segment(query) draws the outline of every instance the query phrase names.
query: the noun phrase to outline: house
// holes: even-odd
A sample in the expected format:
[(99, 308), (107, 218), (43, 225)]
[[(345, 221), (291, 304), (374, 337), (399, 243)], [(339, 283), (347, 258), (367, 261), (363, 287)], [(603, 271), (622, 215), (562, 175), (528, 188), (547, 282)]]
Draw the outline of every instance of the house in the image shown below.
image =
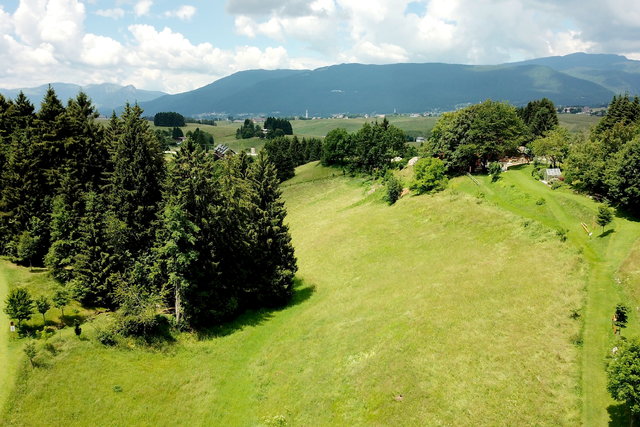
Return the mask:
[(217, 159), (222, 159), (227, 157), (231, 157), (237, 153), (231, 149), (227, 146), (222, 144), (219, 144), (214, 150), (213, 154), (214, 154)]
[(421, 136), (420, 137), (416, 137), (416, 143), (423, 143), (425, 142), (425, 138)]
[(544, 181), (549, 182), (554, 179), (560, 179), (562, 176), (561, 170), (558, 168), (546, 168), (544, 174)]

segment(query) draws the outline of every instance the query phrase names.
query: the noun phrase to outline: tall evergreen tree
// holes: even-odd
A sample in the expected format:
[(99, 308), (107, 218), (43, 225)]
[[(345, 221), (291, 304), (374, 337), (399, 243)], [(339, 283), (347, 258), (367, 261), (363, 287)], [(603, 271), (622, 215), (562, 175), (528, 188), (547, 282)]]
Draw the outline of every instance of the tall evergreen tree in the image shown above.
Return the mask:
[(128, 250), (135, 257), (145, 250), (150, 248), (154, 233), (153, 224), (156, 220), (162, 195), (162, 184), (165, 173), (165, 163), (161, 149), (146, 120), (142, 118), (142, 110), (136, 104), (134, 107), (126, 106), (122, 117), (121, 129), (112, 152), (112, 160), (113, 169), (108, 178), (108, 202), (113, 215), (124, 224), (126, 237), (124, 250)]
[(255, 199), (254, 203), (252, 227), (254, 231), (254, 241), (252, 249), (253, 273), (255, 280), (255, 292), (251, 299), (257, 306), (278, 306), (287, 303), (293, 294), (293, 280), (297, 266), (288, 226), (284, 223), (286, 212), (279, 187), (279, 182), (275, 168), (262, 151), (251, 169), (250, 181)]
[(221, 316), (218, 302), (224, 299), (221, 293), (216, 250), (216, 235), (222, 228), (218, 219), (218, 205), (220, 197), (215, 180), (214, 163), (193, 140), (187, 139), (169, 166), (165, 188), (165, 204), (162, 212), (156, 247), (154, 251), (157, 262), (157, 269), (166, 282), (170, 302), (174, 307), (177, 321), (191, 325), (206, 322)]

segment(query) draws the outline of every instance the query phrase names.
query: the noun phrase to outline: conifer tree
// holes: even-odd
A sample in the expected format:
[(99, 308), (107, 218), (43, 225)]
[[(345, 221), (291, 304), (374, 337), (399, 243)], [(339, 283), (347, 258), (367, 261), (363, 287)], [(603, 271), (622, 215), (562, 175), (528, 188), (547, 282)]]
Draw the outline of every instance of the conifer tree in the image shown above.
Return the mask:
[(162, 212), (156, 247), (154, 251), (157, 262), (157, 269), (166, 281), (170, 304), (174, 306), (176, 319), (179, 323), (194, 324), (205, 322), (218, 292), (217, 265), (214, 243), (214, 236), (219, 228), (216, 205), (219, 199), (214, 181), (213, 162), (193, 140), (187, 139), (169, 167), (165, 189), (165, 205)]
[(293, 294), (293, 280), (297, 266), (288, 226), (284, 223), (286, 212), (279, 187), (279, 182), (275, 168), (262, 151), (253, 166), (250, 177), (250, 182), (254, 191), (253, 228), (255, 235), (252, 251), (253, 271), (256, 282), (256, 291), (252, 299), (260, 306), (278, 306), (287, 303)]
[(123, 233), (125, 227), (116, 219), (108, 213), (102, 196), (94, 192), (88, 192), (84, 198), (84, 213), (79, 225), (79, 235), (77, 245), (77, 251), (72, 264), (74, 279), (69, 283), (74, 296), (86, 304), (97, 306), (113, 306), (114, 277), (115, 269), (123, 264), (123, 258), (128, 258), (126, 253), (119, 253), (113, 248), (125, 246), (117, 239), (124, 239)]
[(134, 257), (150, 247), (154, 233), (152, 225), (156, 219), (159, 210), (162, 192), (162, 184), (165, 173), (165, 162), (160, 148), (155, 137), (148, 124), (142, 117), (142, 110), (136, 104), (134, 107), (126, 106), (122, 117), (121, 129), (112, 154), (113, 170), (108, 179), (108, 198), (109, 206), (114, 216), (125, 225), (125, 247), (121, 250), (128, 250)]

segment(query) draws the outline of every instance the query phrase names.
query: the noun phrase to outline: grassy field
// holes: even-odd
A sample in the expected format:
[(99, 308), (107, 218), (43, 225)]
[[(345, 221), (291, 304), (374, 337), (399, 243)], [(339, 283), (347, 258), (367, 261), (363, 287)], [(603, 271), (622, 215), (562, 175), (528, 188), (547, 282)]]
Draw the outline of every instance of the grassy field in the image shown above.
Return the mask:
[[(337, 128), (343, 128), (350, 132), (354, 132), (360, 129), (365, 122), (372, 122), (379, 119), (372, 118), (368, 119), (358, 118), (354, 119), (329, 119), (307, 120), (292, 120), (293, 133), (301, 137), (324, 137), (330, 131)], [(182, 128), (183, 132), (192, 131), (198, 128), (213, 135), (216, 143), (224, 143), (237, 152), (254, 148), (260, 151), (265, 141), (258, 138), (239, 140), (235, 138), (235, 132), (242, 124), (225, 121), (219, 121), (216, 126), (195, 124), (191, 123)], [(421, 135), (428, 138), (438, 119), (437, 117), (422, 117), (388, 116), (390, 123), (415, 136)], [(559, 114), (560, 124), (573, 132), (587, 131), (598, 121), (598, 117), (583, 115)]]
[[(522, 217), (537, 221), (551, 228), (566, 230), (568, 243), (579, 251), (587, 269), (588, 279), (586, 283), (587, 297), (582, 313), (584, 319), (582, 365), (583, 425), (627, 425), (627, 415), (623, 406), (615, 404), (606, 391), (606, 376), (604, 370), (605, 357), (616, 344), (617, 337), (612, 336), (611, 319), (617, 303), (623, 302), (635, 308), (631, 316), (630, 327), (625, 331), (625, 335), (637, 335), (640, 331), (638, 327), (638, 311), (640, 288), (637, 272), (640, 261), (638, 249), (640, 233), (640, 224), (635, 220), (626, 219), (624, 215), (618, 215), (607, 231), (603, 232), (595, 223), (597, 204), (589, 198), (575, 194), (565, 187), (554, 191), (545, 185), (530, 178), (530, 167), (509, 171), (498, 183), (490, 184), (488, 177), (478, 177), (477, 184), (468, 179), (458, 180), (453, 186), (470, 194), (482, 194), (483, 198)], [(594, 232), (590, 238), (582, 228), (582, 221)]]
[(565, 127), (571, 132), (577, 133), (578, 132), (588, 132), (592, 126), (596, 125), (601, 118), (596, 116), (577, 114), (558, 114), (560, 125)]
[[(508, 172), (499, 184), (481, 182), (485, 198), (476, 197), (479, 190), (467, 177), (454, 180), (451, 189), (434, 196), (406, 197), (390, 207), (381, 201), (382, 190), (376, 182), (342, 176), (340, 171), (312, 164), (299, 168), (296, 177), (283, 186), (300, 269), (295, 301), (283, 311), (247, 313), (232, 324), (199, 337), (183, 334), (175, 342), (150, 349), (130, 346), (105, 348), (93, 340), (64, 335), (55, 343), (58, 352), (47, 356), (42, 366), (21, 376), (3, 418), (8, 425), (80, 425), (95, 424), (98, 413), (101, 425), (246, 425), (451, 425), (576, 425), (584, 415), (581, 388), (582, 353), (577, 343), (584, 323), (569, 316), (584, 306), (588, 264), (573, 244), (573, 229), (567, 242), (561, 242), (552, 227), (537, 221), (524, 222), (518, 210), (530, 205), (542, 218), (549, 217), (550, 202), (541, 209), (531, 197), (520, 200), (511, 186), (530, 180), (525, 171)], [(25, 270), (1, 263), (2, 274), (27, 274)], [(543, 185), (540, 190), (550, 201), (556, 194)], [(83, 329), (89, 339), (95, 331), (88, 323)], [(613, 241), (615, 232), (601, 240)], [(498, 204), (502, 192), (509, 198)]]

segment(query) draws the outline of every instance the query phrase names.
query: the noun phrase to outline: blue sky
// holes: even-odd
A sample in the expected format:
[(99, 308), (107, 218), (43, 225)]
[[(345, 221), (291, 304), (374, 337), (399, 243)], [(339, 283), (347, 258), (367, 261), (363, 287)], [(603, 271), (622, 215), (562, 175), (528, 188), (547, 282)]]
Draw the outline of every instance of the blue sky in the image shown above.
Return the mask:
[(640, 2), (633, 0), (342, 0), (189, 0), (175, 2), (163, 0), (4, 0), (0, 5), (0, 73), (0, 88), (28, 87), (55, 81), (82, 84), (109, 82), (174, 93), (193, 89), (238, 71), (259, 68), (313, 68), (339, 63), (445, 62), (471, 64), (493, 64), (545, 56), (562, 55), (578, 51), (621, 54), (640, 60)]

